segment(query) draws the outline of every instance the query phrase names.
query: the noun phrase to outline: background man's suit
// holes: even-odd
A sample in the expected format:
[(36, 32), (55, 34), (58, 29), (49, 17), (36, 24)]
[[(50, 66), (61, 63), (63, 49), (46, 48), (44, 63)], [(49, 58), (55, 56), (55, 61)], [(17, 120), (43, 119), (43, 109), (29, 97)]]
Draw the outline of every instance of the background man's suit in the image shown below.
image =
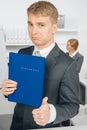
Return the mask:
[[(47, 96), (48, 98), (48, 103), (53, 104), (55, 107), (57, 112), (57, 116), (55, 121), (54, 122), (47, 125), (44, 127), (52, 127), (56, 125), (56, 126), (60, 126), (59, 125), (62, 121), (67, 120), (71, 118), (77, 114), (79, 109), (79, 79), (78, 75), (76, 71), (76, 67), (73, 59), (72, 59), (59, 49), (59, 48), (56, 43), (54, 48), (52, 49), (50, 53), (47, 57), (46, 60), (46, 64), (45, 77), (44, 86), (43, 97)], [(35, 128), (44, 128), (39, 126), (33, 121), (32, 112), (33, 107), (28, 106), (21, 104), (17, 104), (15, 108), (12, 125), (11, 130), (18, 130), (19, 126), (20, 126), (20, 130), (23, 130)], [(28, 54), (32, 55), (34, 48), (33, 46), (28, 48), (22, 49), (18, 52), (20, 53)], [(17, 116), (17, 120), (16, 118)], [(18, 129), (17, 127), (18, 125)]]
[(77, 67), (77, 71), (80, 72), (81, 68), (84, 58), (78, 51), (74, 57), (73, 55), (73, 59), (76, 60)]
[[(76, 61), (77, 69), (78, 74), (79, 73), (81, 69), (84, 58), (83, 54), (82, 56), (78, 51), (72, 58)], [(65, 53), (68, 54), (69, 56), (69, 53)]]

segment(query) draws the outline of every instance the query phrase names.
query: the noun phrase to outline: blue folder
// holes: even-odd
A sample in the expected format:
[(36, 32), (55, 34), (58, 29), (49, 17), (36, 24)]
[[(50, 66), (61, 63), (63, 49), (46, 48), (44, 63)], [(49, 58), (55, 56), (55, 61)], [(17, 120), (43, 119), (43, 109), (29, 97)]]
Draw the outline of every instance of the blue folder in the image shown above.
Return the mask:
[(44, 80), (45, 64), (45, 58), (41, 57), (34, 56), (30, 55), (22, 54), (18, 53), (10, 52), (9, 57), (9, 79), (16, 81), (18, 84), (17, 83), (17, 88), (14, 93), (13, 93), (9, 95), (8, 96), (8, 101), (9, 101), (25, 104), (31, 106), (38, 107), (40, 106), (42, 102), (43, 92)]

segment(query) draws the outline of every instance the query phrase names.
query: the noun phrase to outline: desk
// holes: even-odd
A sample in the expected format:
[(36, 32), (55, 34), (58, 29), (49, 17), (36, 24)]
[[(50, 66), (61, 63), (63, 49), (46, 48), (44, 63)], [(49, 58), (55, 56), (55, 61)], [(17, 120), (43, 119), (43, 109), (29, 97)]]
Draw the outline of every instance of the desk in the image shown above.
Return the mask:
[[(51, 128), (42, 129), (38, 129), (39, 130), (87, 130), (87, 125), (83, 125), (85, 126), (75, 126), (63, 127)], [(33, 129), (33, 130), (37, 130), (37, 129)]]

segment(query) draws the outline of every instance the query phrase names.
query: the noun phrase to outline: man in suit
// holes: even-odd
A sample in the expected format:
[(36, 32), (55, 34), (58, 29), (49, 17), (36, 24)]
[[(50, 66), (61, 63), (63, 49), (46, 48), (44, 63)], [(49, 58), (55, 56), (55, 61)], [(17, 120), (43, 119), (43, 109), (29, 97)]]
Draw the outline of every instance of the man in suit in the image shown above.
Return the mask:
[[(72, 59), (68, 56), (59, 48), (57, 44), (54, 40), (54, 35), (56, 32), (58, 28), (57, 19), (58, 21), (58, 12), (56, 8), (52, 3), (45, 1), (39, 1), (34, 3), (27, 9), (28, 19), (28, 30), (30, 38), (34, 45), (30, 47), (21, 49), (20, 48), (19, 53), (31, 55), (34, 55), (36, 50), (39, 50), (41, 56), (46, 58), (45, 76), (44, 83), (43, 97), (41, 106), (38, 108), (36, 108), (22, 104), (17, 103), (15, 108), (11, 126), (10, 130), (19, 130), (35, 129), (44, 128), (57, 127), (61, 126), (61, 122), (68, 120), (76, 115), (79, 111), (79, 79), (78, 74), (76, 71), (76, 66), (74, 60)], [(2, 93), (7, 96), (12, 93), (17, 89), (17, 83), (16, 81), (8, 80), (4, 80), (2, 84)]]
[(67, 42), (66, 48), (68, 52), (67, 53), (69, 56), (73, 58), (76, 62), (77, 67), (77, 71), (79, 74), (83, 63), (84, 57), (81, 53), (79, 53), (78, 49), (77, 51), (79, 44), (79, 43), (77, 39), (73, 38), (71, 40), (70, 38)]

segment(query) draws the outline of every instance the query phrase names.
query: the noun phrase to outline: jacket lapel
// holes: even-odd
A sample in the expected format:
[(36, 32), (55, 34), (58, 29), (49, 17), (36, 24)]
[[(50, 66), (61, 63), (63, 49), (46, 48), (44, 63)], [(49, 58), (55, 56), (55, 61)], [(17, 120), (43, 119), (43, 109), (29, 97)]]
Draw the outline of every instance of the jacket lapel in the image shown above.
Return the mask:
[(60, 49), (59, 48), (57, 44), (56, 43), (54, 47), (48, 55), (46, 59), (46, 69), (49, 70), (55, 66), (58, 59)]
[(79, 54), (78, 55), (78, 51), (73, 57), (73, 59), (77, 59)]

